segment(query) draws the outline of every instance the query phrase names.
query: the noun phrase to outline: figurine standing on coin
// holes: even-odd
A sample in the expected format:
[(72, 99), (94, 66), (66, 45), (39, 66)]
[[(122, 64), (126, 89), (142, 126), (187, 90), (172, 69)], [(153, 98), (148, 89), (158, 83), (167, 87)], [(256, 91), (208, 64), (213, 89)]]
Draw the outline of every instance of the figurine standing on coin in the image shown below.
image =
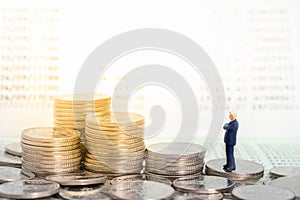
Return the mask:
[(229, 114), (230, 122), (225, 124), (223, 127), (226, 131), (224, 138), (224, 142), (226, 145), (226, 163), (223, 167), (223, 168), (226, 172), (230, 172), (234, 171), (236, 167), (235, 164), (234, 151), (234, 147), (236, 144), (236, 138), (238, 127), (239, 125), (237, 119), (236, 121), (237, 113), (235, 112), (230, 112)]

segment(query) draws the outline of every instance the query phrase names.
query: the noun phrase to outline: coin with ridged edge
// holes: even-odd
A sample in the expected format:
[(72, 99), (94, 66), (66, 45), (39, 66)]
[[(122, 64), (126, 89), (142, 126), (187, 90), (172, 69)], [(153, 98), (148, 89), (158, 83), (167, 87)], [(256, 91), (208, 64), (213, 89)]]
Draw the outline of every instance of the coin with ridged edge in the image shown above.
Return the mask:
[(214, 159), (207, 162), (206, 163), (206, 171), (205, 171), (207, 175), (213, 175), (226, 177), (235, 180), (243, 180), (253, 178), (261, 178), (263, 175), (264, 171), (264, 167), (261, 165), (252, 161), (244, 160), (240, 159), (236, 159), (236, 170), (232, 172), (226, 172), (223, 170), (223, 166), (225, 162), (225, 159)]
[(202, 194), (213, 194), (217, 193), (230, 192), (231, 190), (234, 186), (234, 181), (226, 178), (214, 176), (200, 176), (196, 177), (190, 176), (192, 177), (186, 177), (177, 179), (173, 181), (173, 185), (176, 189), (178, 191), (186, 192), (190, 192)]
[(300, 167), (294, 166), (286, 166), (284, 167), (277, 167), (270, 169), (271, 170), (269, 172), (270, 176), (275, 178), (289, 176), (300, 175)]
[(175, 192), (173, 188), (169, 185), (152, 181), (145, 181), (139, 180), (141, 181), (134, 181), (118, 182), (112, 185), (111, 192), (112, 196), (113, 196), (118, 199), (129, 199), (127, 200), (136, 199), (146, 200), (153, 199), (157, 200), (160, 199), (172, 199), (174, 192)]
[(264, 185), (249, 185), (245, 186), (242, 186), (234, 188), (232, 192), (232, 196), (237, 199), (241, 199), (244, 200), (248, 199), (263, 200), (291, 200), (295, 199), (295, 197), (294, 193), (288, 190)]
[(221, 200), (223, 199), (223, 195), (221, 193), (215, 194), (203, 194), (187, 193), (182, 192), (176, 191), (178, 192), (175, 192), (174, 196), (174, 200)]
[(58, 183), (42, 180), (24, 180), (22, 181), (8, 182), (0, 185), (0, 196), (8, 198), (23, 199), (33, 199), (51, 196), (57, 193), (58, 193), (60, 186)]
[(95, 174), (87, 173), (81, 172), (83, 173), (72, 173), (68, 174), (52, 175), (46, 177), (46, 180), (53, 181), (59, 183), (60, 185), (67, 186), (80, 186), (98, 184), (104, 184), (106, 181), (107, 177), (101, 174)]
[(15, 156), (7, 153), (1, 150), (0, 151), (0, 166), (5, 166), (16, 167), (20, 167), (22, 166), (21, 159), (19, 156)]
[(112, 184), (123, 181), (134, 181), (139, 180), (148, 181), (152, 181), (162, 183), (169, 185), (172, 185), (172, 182), (168, 179), (160, 177), (155, 175), (137, 174), (132, 174), (130, 175), (125, 175), (114, 178), (111, 182), (111, 184)]
[(102, 194), (103, 186), (104, 185), (89, 185), (91, 186), (77, 187), (64, 187), (60, 189), (59, 194), (59, 195), (65, 199), (72, 200), (78, 200), (82, 199), (87, 200), (93, 200), (97, 199), (106, 200), (110, 200), (111, 198), (107, 195), (103, 193)]
[(22, 151), (21, 147), (20, 142), (15, 142), (17, 143), (13, 143), (5, 145), (5, 152), (15, 156), (17, 156), (21, 157), (22, 155)]

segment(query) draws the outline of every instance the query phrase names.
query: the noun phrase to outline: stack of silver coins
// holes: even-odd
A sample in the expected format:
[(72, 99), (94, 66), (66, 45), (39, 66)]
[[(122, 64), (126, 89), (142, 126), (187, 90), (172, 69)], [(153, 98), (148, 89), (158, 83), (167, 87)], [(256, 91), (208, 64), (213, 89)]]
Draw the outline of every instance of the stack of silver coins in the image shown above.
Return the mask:
[(264, 173), (264, 167), (261, 165), (252, 161), (243, 160), (239, 159), (236, 159), (236, 170), (232, 172), (225, 172), (222, 166), (226, 163), (225, 159), (215, 159), (207, 162), (206, 163), (205, 170), (205, 174), (208, 175), (213, 175), (228, 178), (235, 181), (236, 185), (237, 186), (250, 184), (254, 184), (259, 181), (259, 179), (263, 177)]
[(98, 117), (91, 114), (86, 117), (85, 138), (85, 144), (87, 149), (87, 153), (85, 158), (84, 165), (85, 169), (89, 171), (105, 173), (106, 175), (110, 174), (112, 177), (124, 174), (140, 173), (143, 168), (142, 162), (143, 164), (145, 150), (144, 137), (144, 117), (134, 113), (122, 113), (116, 112), (107, 117)]
[(203, 146), (196, 144), (180, 142), (171, 142), (169, 143), (159, 143), (150, 145), (147, 149), (146, 160), (146, 165), (145, 170), (147, 174), (155, 174), (167, 178), (171, 180), (189, 175), (201, 175), (203, 170), (204, 160), (206, 150)]
[(40, 176), (45, 176), (51, 174), (59, 174), (63, 173), (76, 172), (80, 170), (80, 164), (82, 159), (81, 152), (80, 139), (76, 131), (56, 130), (52, 128), (43, 127), (41, 128), (35, 128), (27, 129), (22, 132), (21, 140), (22, 154), (22, 167), (25, 171), (29, 171), (34, 173)]
[(88, 113), (93, 113), (97, 116), (100, 117), (104, 116), (109, 115), (110, 111), (111, 97), (107, 95), (101, 94), (75, 94), (71, 95), (65, 95), (57, 96), (54, 101), (54, 125), (55, 129), (76, 130), (80, 133), (80, 137), (82, 142), (83, 157), (85, 153), (83, 137), (85, 130), (85, 118)]

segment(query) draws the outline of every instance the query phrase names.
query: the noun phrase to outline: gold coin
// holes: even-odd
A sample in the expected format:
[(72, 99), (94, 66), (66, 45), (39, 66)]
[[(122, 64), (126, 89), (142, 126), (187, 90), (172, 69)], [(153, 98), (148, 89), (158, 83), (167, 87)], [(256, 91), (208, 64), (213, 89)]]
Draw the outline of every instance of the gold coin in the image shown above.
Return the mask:
[(88, 152), (87, 151), (86, 157), (87, 157), (91, 159), (96, 160), (113, 161), (122, 161), (120, 160), (124, 161), (124, 160), (132, 162), (131, 161), (135, 162), (133, 161), (138, 160), (143, 160), (145, 156), (143, 152), (143, 154), (135, 154), (137, 155), (132, 154), (131, 156), (126, 156), (128, 157), (125, 156), (113, 157), (109, 155), (95, 155)]
[(88, 152), (92, 154), (97, 157), (97, 156), (101, 156), (108, 157), (106, 156), (117, 157), (126, 157), (140, 155), (145, 153), (145, 150), (140, 150), (135, 152), (133, 151), (129, 152), (131, 151), (122, 150), (106, 151), (102, 151), (98, 149), (95, 149), (97, 150), (87, 147)]
[(144, 129), (127, 131), (123, 131), (109, 130), (98, 130), (91, 128), (88, 126), (85, 127), (85, 132), (90, 134), (91, 135), (99, 136), (99, 134), (103, 135), (104, 136), (117, 136), (119, 137), (123, 135), (125, 136), (138, 137), (140, 138), (144, 136)]
[(61, 124), (54, 123), (54, 128), (57, 129), (67, 129), (71, 130), (69, 129), (73, 130), (72, 129), (74, 130), (86, 128), (85, 127), (84, 125), (75, 125)]
[(65, 156), (81, 154), (81, 148), (76, 148), (72, 150), (55, 151), (45, 151), (35, 150), (29, 149), (22, 147), (22, 154), (25, 153), (33, 155), (43, 156), (47, 157), (50, 156), (48, 157), (57, 156)]
[(113, 149), (118, 148), (122, 149), (123, 148), (130, 148), (128, 149), (134, 148), (138, 148), (143, 147), (144, 150), (145, 148), (144, 140), (136, 143), (127, 144), (121, 143), (113, 143), (113, 141), (103, 141), (99, 140), (98, 142), (94, 140), (91, 140), (86, 137), (85, 139), (85, 143), (87, 147), (91, 146), (97, 148), (97, 147), (100, 148), (108, 149), (109, 148)]
[(66, 95), (59, 95), (55, 97), (55, 102), (70, 103), (80, 104), (90, 102), (95, 102), (110, 101), (111, 99), (112, 98), (108, 95), (104, 94), (68, 94)]
[(32, 141), (47, 142), (71, 142), (77, 139), (79, 137), (78, 136), (77, 132), (73, 131), (72, 132), (66, 131), (60, 131), (56, 130), (56, 132), (53, 128), (43, 127), (41, 128), (33, 128), (27, 129), (22, 131), (22, 138)]
[(144, 138), (138, 137), (117, 137), (101, 136), (97, 137), (96, 135), (89, 135), (87, 132), (84, 136), (84, 139), (87, 140), (96, 141), (100, 141), (104, 143), (121, 144), (133, 144), (144, 141)]
[(130, 160), (125, 160), (127, 159), (121, 160), (108, 160), (92, 159), (88, 157), (85, 157), (85, 162), (86, 162), (97, 165), (97, 163), (109, 165), (111, 164), (112, 165), (126, 166), (129, 165), (133, 166), (134, 164), (134, 166), (138, 165), (138, 166), (142, 164), (143, 160), (144, 159)]
[(111, 168), (118, 169), (130, 169), (142, 166), (142, 161), (133, 163), (125, 162), (114, 162), (116, 163), (110, 162), (106, 162), (95, 160), (91, 160), (93, 159), (86, 158), (84, 162), (85, 163), (87, 163), (98, 166), (99, 167), (107, 168), (107, 169)]
[(80, 163), (82, 159), (81, 154), (79, 157), (71, 158), (64, 159), (60, 158), (50, 160), (48, 159), (43, 159), (39, 158), (39, 159), (26, 156), (23, 156), (22, 158), (23, 160), (34, 164), (45, 165), (65, 165), (76, 164)]
[(86, 169), (90, 171), (99, 172), (117, 173), (126, 174), (136, 173), (140, 173), (142, 169), (142, 167), (138, 168), (134, 168), (130, 170), (119, 170), (109, 169), (97, 166), (98, 165), (94, 165), (89, 163), (84, 163), (85, 170)]
[(68, 146), (60, 147), (44, 147), (29, 145), (22, 142), (21, 143), (22, 150), (26, 152), (26, 150), (37, 151), (50, 152), (54, 152), (67, 151), (76, 149), (80, 148), (79, 144), (77, 145)]
[(24, 144), (36, 146), (43, 147), (63, 147), (67, 146), (78, 145), (80, 141), (79, 136), (78, 139), (71, 142), (40, 142), (32, 141), (22, 138), (21, 142), (25, 143)]
[(44, 169), (65, 169), (79, 166), (81, 162), (81, 160), (77, 161), (78, 162), (63, 163), (59, 163), (49, 164), (34, 162), (30, 162), (23, 159), (22, 160), (22, 166), (29, 169), (29, 168)]
[(122, 124), (130, 125), (130, 124), (134, 125), (143, 123), (144, 121), (144, 117), (141, 115), (134, 113), (116, 112), (115, 113), (111, 113), (111, 115), (105, 118), (103, 118), (99, 119), (91, 114), (87, 116), (86, 121), (92, 124), (99, 124), (109, 126), (114, 126)]
[(22, 152), (22, 157), (26, 160), (46, 160), (50, 161), (59, 160), (66, 160), (81, 157), (81, 153), (79, 151), (74, 154), (66, 154), (68, 155), (61, 154), (47, 155), (31, 154), (26, 152)]
[(128, 141), (140, 141), (145, 139), (142, 137), (138, 137), (130, 135), (125, 134), (113, 135), (114, 136), (110, 135), (102, 135), (98, 133), (98, 135), (94, 133), (92, 134), (88, 131), (86, 131), (84, 135), (86, 136), (84, 137), (88, 137), (92, 139), (99, 140), (118, 140), (123, 141), (121, 140)]

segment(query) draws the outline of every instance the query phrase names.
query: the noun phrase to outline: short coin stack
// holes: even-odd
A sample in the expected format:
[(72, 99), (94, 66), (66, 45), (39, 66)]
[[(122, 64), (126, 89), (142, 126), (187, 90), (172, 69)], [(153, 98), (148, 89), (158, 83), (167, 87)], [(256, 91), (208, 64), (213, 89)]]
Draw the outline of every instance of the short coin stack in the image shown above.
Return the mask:
[(236, 159), (236, 170), (232, 172), (226, 172), (223, 170), (223, 166), (225, 163), (225, 159), (215, 159), (207, 162), (206, 161), (205, 173), (208, 175), (212, 175), (224, 177), (234, 180), (237, 186), (250, 184), (254, 184), (263, 176), (264, 172), (264, 167), (261, 165), (257, 163), (250, 161), (238, 159)]
[(44, 128), (35, 128), (27, 129), (22, 132), (21, 142), (22, 152), (22, 167), (26, 170), (30, 171), (38, 175), (42, 176), (52, 174), (57, 174), (80, 171), (81, 155), (80, 139), (76, 131), (61, 131), (50, 128), (42, 127)]
[(144, 141), (144, 117), (134, 113), (124, 113), (114, 112), (109, 116), (100, 118), (92, 114), (87, 116), (86, 120), (85, 135), (85, 143), (87, 150), (87, 154), (85, 158), (84, 165), (88, 171), (105, 173), (106, 174), (111, 174), (111, 177), (124, 174), (140, 173), (143, 167), (142, 163), (144, 159), (145, 146)]
[[(81, 139), (84, 143), (83, 138), (85, 126), (85, 118), (88, 113), (94, 113), (96, 116), (101, 117), (107, 115), (109, 115), (110, 111), (111, 97), (107, 95), (101, 94), (75, 94), (71, 95), (65, 95), (57, 96), (54, 101), (54, 127), (57, 129), (71, 130), (75, 130), (79, 131)], [(82, 142), (83, 150), (84, 150), (84, 146)]]
[(187, 175), (191, 175), (202, 174), (203, 167), (204, 163), (204, 158), (206, 150), (203, 146), (197, 144), (180, 142), (173, 142), (169, 143), (159, 143), (150, 145), (147, 149), (146, 162), (146, 173), (159, 175), (173, 180), (177, 178), (183, 177)]

